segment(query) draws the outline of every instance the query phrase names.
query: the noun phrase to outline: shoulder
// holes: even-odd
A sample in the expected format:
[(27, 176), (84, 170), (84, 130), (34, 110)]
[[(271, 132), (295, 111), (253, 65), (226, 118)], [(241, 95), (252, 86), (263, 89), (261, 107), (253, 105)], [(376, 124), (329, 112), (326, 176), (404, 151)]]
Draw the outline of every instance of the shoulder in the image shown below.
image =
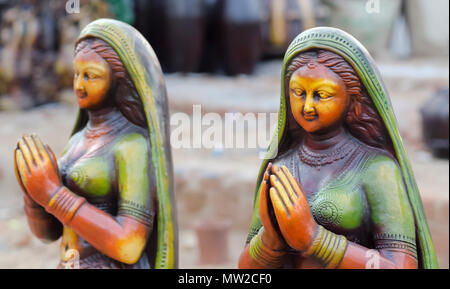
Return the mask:
[(374, 212), (383, 212), (390, 211), (392, 215), (405, 214), (409, 214), (410, 206), (400, 166), (396, 160), (388, 154), (378, 152), (370, 155), (365, 166), (365, 172), (362, 179), (364, 190)]
[(80, 142), (81, 139), (83, 138), (84, 130), (81, 130), (77, 132), (70, 137), (68, 142), (64, 148), (62, 154), (63, 155), (64, 155), (68, 152), (70, 148)]
[(127, 131), (120, 135), (116, 141), (114, 145), (114, 150), (116, 154), (124, 154), (130, 156), (136, 153), (140, 153), (149, 152), (149, 144), (147, 135), (145, 132), (138, 129), (132, 129), (134, 130)]
[(67, 143), (66, 147), (69, 147), (76, 144), (81, 140), (83, 139), (85, 131), (85, 129), (83, 129), (70, 136), (68, 143)]
[(373, 149), (365, 165), (365, 172), (362, 179), (364, 189), (371, 212), (371, 217), (375, 224), (383, 224), (388, 231), (395, 227), (395, 231), (406, 233), (410, 236), (410, 229), (414, 227), (413, 215), (407, 192), (400, 167), (397, 161), (387, 153), (377, 149)]
[(414, 237), (414, 218), (411, 205), (409, 201), (408, 194), (405, 186), (400, 167), (395, 159), (385, 153), (372, 154), (366, 164), (366, 169), (362, 179), (364, 192), (369, 206), (371, 219), (377, 227), (377, 232), (392, 233), (398, 234), (405, 236)]
[(378, 180), (376, 181), (384, 180), (388, 180), (394, 178), (396, 178), (401, 175), (400, 167), (396, 159), (391, 155), (387, 152), (381, 149), (370, 147), (366, 145), (367, 161), (365, 167), (365, 181)]
[(80, 139), (80, 137), (81, 139), (84, 133), (84, 129), (81, 130), (72, 135), (69, 140), (69, 143), (72, 143)]
[(292, 148), (282, 154), (278, 155), (277, 156), (272, 162), (274, 165), (283, 166), (283, 165), (289, 168), (294, 158), (296, 153), (296, 149), (294, 148)]

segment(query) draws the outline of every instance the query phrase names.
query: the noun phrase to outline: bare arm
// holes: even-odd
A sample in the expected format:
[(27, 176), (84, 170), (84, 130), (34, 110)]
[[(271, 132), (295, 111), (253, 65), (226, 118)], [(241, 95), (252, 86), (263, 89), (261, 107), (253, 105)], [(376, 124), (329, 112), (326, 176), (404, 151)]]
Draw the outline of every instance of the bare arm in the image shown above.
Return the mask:
[(51, 160), (51, 156), (37, 137), (33, 139), (27, 136), (19, 142), (19, 149), (16, 153), (18, 170), (24, 186), (34, 201), (43, 207), (63, 224), (70, 227), (92, 245), (103, 253), (123, 263), (132, 264), (138, 261), (145, 247), (149, 235), (152, 231), (154, 191), (149, 188), (148, 163), (148, 150), (145, 138), (127, 141), (116, 150), (116, 162), (119, 178), (119, 189), (120, 193), (119, 214), (116, 218), (87, 203), (85, 199), (75, 194), (62, 185), (55, 162)]

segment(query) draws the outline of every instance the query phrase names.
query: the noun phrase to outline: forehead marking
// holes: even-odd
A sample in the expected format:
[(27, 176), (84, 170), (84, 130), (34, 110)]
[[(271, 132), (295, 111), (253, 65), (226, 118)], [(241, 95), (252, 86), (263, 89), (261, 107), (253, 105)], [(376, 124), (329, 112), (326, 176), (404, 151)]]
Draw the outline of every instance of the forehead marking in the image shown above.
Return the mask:
[(317, 67), (317, 63), (314, 61), (312, 61), (307, 64), (307, 68), (312, 69), (316, 68)]

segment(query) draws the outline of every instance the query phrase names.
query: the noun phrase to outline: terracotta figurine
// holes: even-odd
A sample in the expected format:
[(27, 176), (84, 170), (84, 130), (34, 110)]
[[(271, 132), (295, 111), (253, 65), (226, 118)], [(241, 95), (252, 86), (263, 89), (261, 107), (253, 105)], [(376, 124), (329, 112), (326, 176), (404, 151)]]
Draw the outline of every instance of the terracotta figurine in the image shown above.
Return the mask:
[(58, 267), (63, 267), (77, 255), (79, 268), (177, 268), (177, 231), (173, 190), (171, 153), (169, 140), (167, 96), (162, 72), (158, 61), (148, 42), (130, 25), (112, 19), (99, 19), (89, 24), (83, 29), (75, 47), (74, 72), (74, 90), (80, 109), (72, 135), (61, 157), (57, 161), (50, 148), (35, 135), (25, 135), (19, 141), (14, 154), (17, 178), (24, 191), (25, 209), (31, 231), (42, 240), (53, 241), (62, 236), (61, 248), (61, 262)]
[(246, 246), (239, 260), (239, 268), (436, 268), (437, 263), (419, 192), (399, 132), (388, 94), (379, 73), (366, 49), (353, 37), (339, 29), (320, 27), (307, 30), (296, 37), (288, 49), (283, 62), (282, 81), (278, 128), (272, 140), (268, 158), (263, 162), (257, 182), (253, 217)]

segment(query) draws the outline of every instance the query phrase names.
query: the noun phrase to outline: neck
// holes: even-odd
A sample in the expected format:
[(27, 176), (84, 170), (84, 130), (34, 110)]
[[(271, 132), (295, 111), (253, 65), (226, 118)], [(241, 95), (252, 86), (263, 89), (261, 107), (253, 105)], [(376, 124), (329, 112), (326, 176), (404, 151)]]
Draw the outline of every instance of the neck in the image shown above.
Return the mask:
[(115, 107), (106, 107), (95, 111), (91, 110), (88, 111), (89, 120), (88, 125), (92, 128), (94, 128), (100, 126), (106, 122), (117, 117), (117, 114), (120, 113)]
[(343, 141), (348, 138), (348, 135), (343, 127), (339, 126), (338, 128), (322, 133), (309, 133), (305, 134), (304, 145), (313, 150), (325, 150), (333, 147), (337, 145)]

